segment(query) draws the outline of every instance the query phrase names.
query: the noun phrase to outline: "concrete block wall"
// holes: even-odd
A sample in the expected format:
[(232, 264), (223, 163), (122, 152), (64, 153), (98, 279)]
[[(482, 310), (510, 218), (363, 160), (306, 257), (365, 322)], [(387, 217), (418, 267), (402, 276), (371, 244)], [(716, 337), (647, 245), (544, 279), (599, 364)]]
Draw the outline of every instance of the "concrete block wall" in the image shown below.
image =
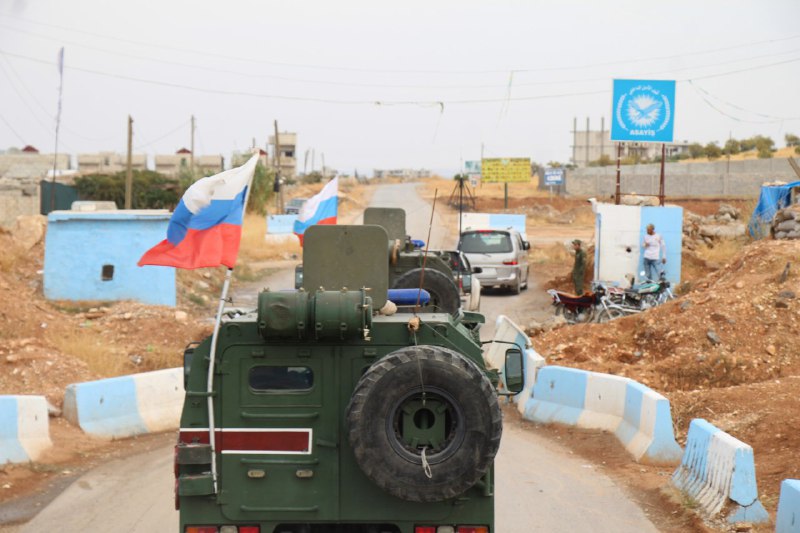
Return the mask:
[(25, 215), (35, 215), (39, 214), (40, 205), (39, 192), (38, 187), (34, 187), (30, 190), (26, 189), (14, 189), (0, 190), (0, 227), (7, 229), (11, 228), (14, 224), (18, 216)]
[(776, 518), (776, 528), (775, 533), (800, 533), (800, 480), (794, 479), (787, 479), (782, 482)]
[[(758, 196), (762, 183), (775, 180), (794, 181), (797, 177), (785, 158), (773, 158), (768, 159), (737, 161), (728, 162), (723, 160), (705, 163), (666, 163), (665, 168), (665, 193), (668, 197), (699, 196), (717, 197), (722, 196)], [(616, 189), (616, 166), (573, 169), (567, 172), (566, 183), (566, 190), (568, 194), (580, 196), (595, 196), (599, 198), (607, 198), (613, 195)], [(658, 194), (660, 170), (660, 164), (626, 165), (621, 167), (621, 189), (623, 193)]]

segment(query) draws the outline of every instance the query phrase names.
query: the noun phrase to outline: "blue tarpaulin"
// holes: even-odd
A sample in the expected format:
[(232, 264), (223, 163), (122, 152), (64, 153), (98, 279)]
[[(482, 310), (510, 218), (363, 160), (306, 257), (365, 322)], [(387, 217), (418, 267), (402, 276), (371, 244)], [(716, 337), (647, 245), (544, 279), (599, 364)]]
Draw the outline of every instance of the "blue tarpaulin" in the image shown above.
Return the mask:
[(760, 194), (759, 201), (754, 211), (748, 226), (749, 233), (754, 238), (758, 239), (763, 238), (769, 235), (770, 225), (777, 211), (788, 206), (791, 200), (791, 188), (800, 187), (800, 181), (784, 184), (786, 185), (768, 186), (762, 186)]

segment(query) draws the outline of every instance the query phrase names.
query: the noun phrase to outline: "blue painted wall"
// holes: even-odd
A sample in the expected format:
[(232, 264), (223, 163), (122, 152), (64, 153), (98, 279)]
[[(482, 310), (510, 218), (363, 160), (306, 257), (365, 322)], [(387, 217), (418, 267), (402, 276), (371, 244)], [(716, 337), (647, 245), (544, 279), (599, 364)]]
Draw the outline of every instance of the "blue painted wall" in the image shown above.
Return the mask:
[[(655, 232), (663, 237), (667, 251), (667, 262), (665, 266), (666, 277), (674, 286), (681, 282), (681, 268), (683, 224), (683, 208), (678, 206), (669, 206), (665, 207), (641, 207), (641, 223), (640, 246), (646, 232), (646, 226), (652, 223), (655, 227)], [(644, 270), (643, 247), (640, 254), (639, 267), (638, 273)]]
[[(49, 214), (46, 238), (44, 273), (44, 293), (46, 298), (53, 300), (90, 300), (111, 301), (131, 299), (150, 304), (174, 306), (176, 302), (175, 268), (152, 266), (138, 267), (136, 263), (144, 252), (165, 239), (170, 213), (165, 211), (133, 211), (85, 212), (57, 211)], [(113, 279), (103, 281), (103, 265), (113, 265)]]
[(291, 214), (293, 215), (267, 215), (267, 234), (293, 234), (294, 223), (297, 219), (298, 215)]

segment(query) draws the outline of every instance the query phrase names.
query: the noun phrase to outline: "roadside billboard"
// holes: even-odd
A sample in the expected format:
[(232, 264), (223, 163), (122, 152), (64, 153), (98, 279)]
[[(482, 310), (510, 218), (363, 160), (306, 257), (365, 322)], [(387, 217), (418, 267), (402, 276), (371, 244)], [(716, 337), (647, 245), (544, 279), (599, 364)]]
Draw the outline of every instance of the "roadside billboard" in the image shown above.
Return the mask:
[(529, 158), (493, 158), (482, 160), (481, 169), (482, 182), (529, 182), (531, 179), (531, 164)]

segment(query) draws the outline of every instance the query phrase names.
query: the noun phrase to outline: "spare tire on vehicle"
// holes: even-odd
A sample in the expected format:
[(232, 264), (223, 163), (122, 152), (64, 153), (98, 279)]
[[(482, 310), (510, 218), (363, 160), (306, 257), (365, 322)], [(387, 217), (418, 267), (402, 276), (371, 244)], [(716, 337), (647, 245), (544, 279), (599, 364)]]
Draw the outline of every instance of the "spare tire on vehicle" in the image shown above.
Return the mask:
[(494, 387), (481, 369), (474, 363), (455, 351), (442, 347), (422, 345), (404, 348), (391, 353), (373, 364), (357, 383), (346, 411), (349, 441), (357, 463), (366, 476), (382, 489), (403, 500), (419, 502), (435, 502), (458, 496), (474, 485), (489, 469), (498, 449), (502, 431), (502, 417)]
[[(461, 304), (460, 295), (458, 288), (452, 278), (437, 270), (426, 269), (422, 283), (422, 289), (427, 290), (431, 297), (430, 305), (434, 306), (436, 311), (441, 312), (445, 312), (454, 315), (458, 312)], [(419, 288), (420, 284), (422, 268), (416, 268), (405, 273), (395, 280), (391, 288)]]

